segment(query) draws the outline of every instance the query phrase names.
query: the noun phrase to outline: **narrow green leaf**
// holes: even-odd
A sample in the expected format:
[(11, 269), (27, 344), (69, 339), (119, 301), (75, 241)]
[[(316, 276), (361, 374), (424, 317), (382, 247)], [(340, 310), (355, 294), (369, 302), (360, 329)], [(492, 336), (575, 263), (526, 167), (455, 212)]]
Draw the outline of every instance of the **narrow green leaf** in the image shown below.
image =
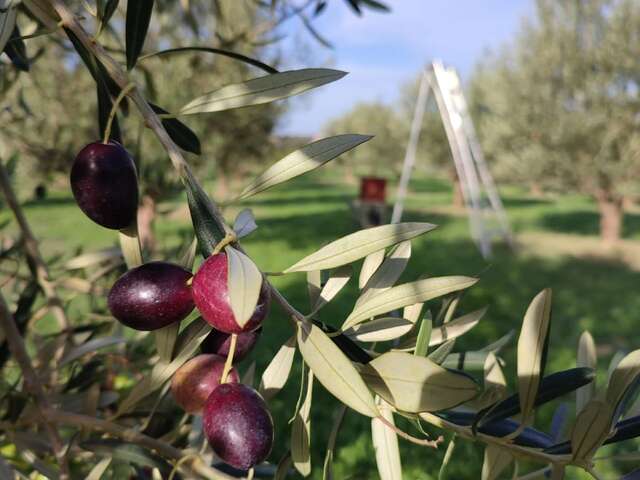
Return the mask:
[[(161, 123), (175, 144), (183, 150), (196, 155), (201, 155), (201, 144), (198, 137), (187, 125), (175, 118), (162, 118)], [(155, 113), (160, 114), (167, 114), (168, 112), (164, 109), (151, 103), (150, 106)]]
[(154, 57), (160, 57), (178, 53), (205, 52), (224, 56), (235, 59), (261, 69), (268, 73), (273, 74), (278, 73), (277, 69), (258, 60), (232, 51), (222, 49), (207, 47), (184, 47), (172, 48), (156, 52), (139, 57), (139, 61)]
[[(606, 400), (614, 409), (616, 417), (624, 410), (632, 396), (631, 394), (637, 389), (640, 378), (640, 349), (632, 352), (627, 355), (620, 361), (611, 375), (607, 389), (606, 396)], [(612, 420), (617, 421), (617, 417)]]
[(517, 367), (519, 394), (521, 412), (524, 425), (528, 422), (532, 413), (540, 381), (544, 371), (545, 354), (551, 317), (551, 289), (544, 289), (532, 301), (525, 314), (517, 348)]
[(429, 359), (439, 365), (443, 364), (448, 356), (454, 348), (456, 340), (452, 339), (445, 342), (440, 345), (433, 351), (428, 355), (428, 359)]
[[(579, 342), (577, 356), (577, 367), (588, 367), (595, 370), (597, 361), (596, 346), (592, 336), (588, 331), (582, 333)], [(596, 382), (594, 381), (589, 384), (576, 390), (576, 412), (580, 412), (588, 402), (595, 396)]]
[(277, 466), (276, 471), (273, 478), (275, 480), (285, 480), (288, 476), (292, 463), (292, 461), (290, 453), (288, 453), (282, 457)]
[(432, 319), (424, 317), (421, 323), (420, 328), (418, 334), (415, 346), (414, 355), (421, 356), (426, 356), (432, 333)]
[(267, 103), (280, 99), (299, 94), (309, 90), (337, 80), (345, 76), (345, 72), (328, 69), (303, 69), (282, 72), (260, 77), (240, 83), (225, 86), (217, 90), (208, 93), (191, 101), (180, 109), (179, 114), (184, 115), (215, 112), (236, 108)]
[(461, 276), (448, 276), (444, 277), (437, 277), (420, 280), (393, 287), (367, 299), (366, 301), (357, 305), (345, 321), (342, 328), (347, 329), (369, 318), (400, 308), (418, 303), (425, 302), (444, 295), (469, 288), (477, 282), (476, 278)]
[(96, 36), (99, 35), (104, 28), (109, 22), (111, 18), (115, 12), (119, 4), (119, 0), (97, 0), (97, 11), (99, 22), (99, 27)]
[(346, 266), (339, 267), (332, 271), (329, 278), (322, 289), (318, 298), (312, 310), (316, 312), (328, 303), (344, 288), (351, 278), (353, 271), (352, 265), (344, 265)]
[(498, 446), (488, 445), (485, 449), (484, 459), (481, 477), (482, 480), (496, 480), (504, 470), (510, 465), (513, 460), (513, 458), (509, 451)]
[(307, 273), (307, 287), (309, 299), (310, 306), (311, 310), (317, 302), (319, 298), (322, 287), (322, 274), (320, 270), (313, 270), (308, 272)]
[(372, 276), (378, 269), (384, 260), (385, 258), (385, 250), (381, 249), (366, 256), (363, 262), (360, 273), (359, 278), (359, 289), (363, 289)]
[(573, 458), (581, 460), (590, 460), (598, 449), (610, 434), (612, 425), (611, 421), (613, 414), (613, 407), (606, 402), (599, 400), (591, 400), (583, 409), (576, 418), (573, 430), (571, 434), (571, 445)]
[[(371, 419), (372, 441), (375, 453), (378, 472), (381, 480), (402, 480), (402, 467), (397, 436), (397, 434), (387, 426), (377, 417)], [(380, 413), (389, 423), (394, 424), (393, 413), (389, 405), (383, 400), (378, 398), (377, 402)]]
[(455, 434), (454, 434), (448, 444), (438, 475), (438, 480), (445, 480), (446, 476), (446, 469), (452, 457), (455, 446)]
[(125, 42), (126, 40), (126, 61), (128, 70), (133, 69), (142, 50), (147, 33), (154, 5), (154, 0), (136, 0), (127, 2)]
[(372, 136), (353, 134), (344, 134), (315, 141), (289, 154), (272, 165), (244, 188), (238, 199), (245, 199), (294, 178), (309, 172), (318, 168), (342, 154), (369, 140)]
[(112, 457), (105, 457), (99, 462), (94, 466), (87, 476), (85, 480), (100, 480), (112, 461)]
[(311, 472), (310, 437), (310, 415), (312, 399), (313, 383), (313, 372), (309, 370), (308, 375), (306, 396), (293, 422), (291, 436), (291, 456), (295, 469), (304, 477), (308, 476)]
[(117, 439), (105, 439), (101, 440), (92, 440), (79, 443), (80, 447), (86, 450), (108, 457), (144, 467), (151, 467), (159, 469), (164, 477), (168, 477), (172, 469), (170, 465), (161, 457), (137, 445)]
[(284, 271), (284, 273), (332, 268), (353, 262), (366, 256), (376, 251), (416, 237), (434, 229), (437, 226), (427, 223), (398, 223), (364, 229), (336, 240), (321, 248), (314, 253), (306, 257)]
[(295, 352), (296, 337), (292, 335), (281, 347), (271, 361), (263, 373), (259, 388), (259, 392), (267, 401), (274, 397), (284, 386), (290, 374), (292, 368)]
[(249, 321), (255, 310), (258, 300), (263, 280), (261, 272), (252, 260), (246, 255), (240, 251), (228, 245), (225, 250), (227, 256), (229, 301), (237, 324), (242, 328)]
[(379, 356), (361, 368), (361, 374), (369, 386), (381, 397), (399, 410), (411, 413), (434, 411), (452, 408), (474, 398), (478, 393), (479, 387), (469, 376), (443, 368), (427, 358), (413, 355), (407, 353), (390, 351)]
[(333, 460), (336, 442), (338, 433), (343, 421), (347, 406), (341, 404), (337, 409), (334, 415), (333, 425), (329, 436), (323, 468), (323, 480), (333, 480)]
[(4, 48), (4, 52), (11, 60), (13, 65), (20, 71), (27, 72), (30, 70), (30, 65), (26, 50), (26, 46), (21, 36), (20, 29), (16, 23), (9, 39)]
[(460, 337), (476, 326), (487, 311), (488, 307), (485, 307), (467, 314), (433, 329), (430, 339), (429, 344), (431, 346), (437, 345), (446, 341)]
[(118, 344), (125, 342), (125, 339), (121, 337), (103, 337), (101, 338), (93, 339), (83, 344), (73, 348), (66, 353), (58, 365), (61, 367), (89, 353)]
[(352, 339), (363, 342), (378, 342), (392, 340), (397, 338), (409, 332), (414, 327), (414, 323), (404, 318), (390, 317), (382, 317), (358, 325), (345, 331), (344, 334)]
[(217, 243), (225, 237), (225, 233), (215, 220), (214, 212), (216, 208), (208, 196), (202, 189), (192, 176), (192, 174), (188, 173), (183, 177), (184, 186), (186, 190), (188, 203), (192, 221), (201, 254), (206, 258), (212, 253)]
[(16, 21), (17, 11), (15, 8), (9, 8), (8, 10), (0, 12), (0, 53), (4, 50), (7, 43), (14, 29)]
[(411, 255), (411, 242), (407, 240), (398, 244), (389, 254), (377, 270), (372, 275), (362, 289), (361, 295), (356, 302), (356, 307), (370, 298), (392, 287), (396, 282), (404, 271)]
[(351, 408), (366, 416), (375, 417), (378, 413), (373, 397), (362, 378), (353, 365), (325, 333), (317, 326), (307, 323), (299, 323), (297, 335), (299, 349), (306, 363), (313, 372), (318, 381), (331, 393), (337, 398)]
[(97, 264), (121, 258), (122, 254), (120, 248), (114, 247), (104, 249), (79, 255), (69, 260), (64, 264), (64, 268), (70, 270), (81, 269), (91, 267)]
[(255, 221), (255, 218), (251, 209), (246, 208), (239, 212), (234, 221), (233, 229), (239, 239), (245, 237), (257, 229), (257, 225)]

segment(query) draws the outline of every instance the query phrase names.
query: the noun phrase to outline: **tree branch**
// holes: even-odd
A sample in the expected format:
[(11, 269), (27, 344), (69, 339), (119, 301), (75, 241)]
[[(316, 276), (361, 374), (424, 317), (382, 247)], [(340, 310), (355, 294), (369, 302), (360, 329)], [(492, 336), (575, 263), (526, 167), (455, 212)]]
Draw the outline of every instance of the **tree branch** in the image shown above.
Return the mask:
[(39, 250), (38, 243), (34, 236), (26, 218), (12, 188), (7, 171), (3, 163), (0, 160), (0, 187), (9, 207), (12, 211), (20, 229), (23, 239), (25, 252), (34, 270), (38, 283), (42, 289), (61, 330), (69, 328), (69, 322), (59, 297), (54, 286), (50, 281), (47, 266), (42, 257)]
[(23, 387), (26, 392), (33, 396), (37, 409), (39, 415), (46, 432), (51, 442), (52, 448), (61, 469), (61, 479), (69, 479), (69, 471), (64, 449), (64, 444), (55, 427), (47, 417), (47, 412), (51, 409), (40, 382), (33, 367), (22, 338), (15, 323), (15, 321), (1, 293), (0, 294), (0, 326), (4, 332), (11, 353), (20, 367), (23, 377)]

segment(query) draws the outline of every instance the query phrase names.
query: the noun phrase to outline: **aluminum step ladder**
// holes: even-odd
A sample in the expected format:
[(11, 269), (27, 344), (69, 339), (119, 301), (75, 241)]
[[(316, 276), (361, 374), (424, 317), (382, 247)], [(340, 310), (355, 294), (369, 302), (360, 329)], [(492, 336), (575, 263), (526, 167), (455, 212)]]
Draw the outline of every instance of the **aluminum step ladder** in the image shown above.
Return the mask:
[(451, 68), (445, 68), (441, 62), (435, 61), (424, 72), (422, 76), (408, 143), (405, 155), (401, 177), (392, 214), (392, 223), (397, 223), (401, 220), (409, 181), (414, 167), (418, 141), (430, 92), (433, 92), (445, 130), (468, 213), (471, 235), (484, 258), (490, 257), (492, 252), (492, 244), (495, 239), (501, 240), (513, 247), (513, 237), (505, 210), (481, 149), (457, 72)]

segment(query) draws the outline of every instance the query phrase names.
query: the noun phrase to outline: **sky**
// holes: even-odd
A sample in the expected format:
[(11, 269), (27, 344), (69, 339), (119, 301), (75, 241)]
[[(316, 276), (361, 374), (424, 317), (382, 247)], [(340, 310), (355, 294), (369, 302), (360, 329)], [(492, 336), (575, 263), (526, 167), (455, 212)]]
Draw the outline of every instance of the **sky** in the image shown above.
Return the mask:
[(346, 112), (359, 102), (374, 101), (393, 103), (403, 85), (415, 78), (423, 67), (433, 59), (439, 59), (458, 70), (464, 85), (475, 65), (490, 50), (496, 50), (519, 30), (522, 18), (533, 11), (533, 0), (384, 0), (392, 9), (390, 14), (367, 9), (362, 17), (356, 16), (343, 0), (331, 0), (322, 15), (315, 19), (313, 24), (322, 35), (333, 43), (334, 49), (324, 48), (310, 37), (298, 20), (292, 20), (284, 26), (284, 51), (297, 53), (285, 57), (285, 68), (325, 67), (348, 71), (349, 75), (338, 81), (291, 100), (290, 110), (279, 126), (279, 133), (289, 135), (316, 135), (328, 121)]

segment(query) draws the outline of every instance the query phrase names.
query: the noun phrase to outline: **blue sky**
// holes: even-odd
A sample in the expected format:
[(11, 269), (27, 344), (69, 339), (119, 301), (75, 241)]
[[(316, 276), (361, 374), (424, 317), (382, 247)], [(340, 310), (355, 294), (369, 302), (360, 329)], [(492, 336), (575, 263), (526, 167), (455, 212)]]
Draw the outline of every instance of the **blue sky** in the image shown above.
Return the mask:
[(457, 68), (464, 82), (472, 71), (474, 66), (487, 50), (495, 50), (518, 30), (523, 17), (533, 11), (533, 0), (384, 0), (392, 9), (391, 13), (384, 14), (368, 9), (362, 17), (355, 16), (343, 0), (332, 0), (325, 11), (314, 23), (318, 30), (335, 45), (333, 50), (326, 49), (312, 40), (298, 21), (292, 21), (283, 28), (288, 35), (284, 45), (285, 53), (295, 50), (292, 45), (300, 45), (301, 38), (307, 47), (297, 51), (297, 55), (286, 55), (285, 68), (296, 68), (324, 66), (351, 72), (344, 79), (292, 100), (290, 111), (282, 121), (279, 129), (281, 133), (315, 135), (328, 120), (340, 116), (358, 102), (373, 101), (393, 102), (402, 86), (416, 76), (422, 67), (432, 59), (439, 58), (446, 64)]

